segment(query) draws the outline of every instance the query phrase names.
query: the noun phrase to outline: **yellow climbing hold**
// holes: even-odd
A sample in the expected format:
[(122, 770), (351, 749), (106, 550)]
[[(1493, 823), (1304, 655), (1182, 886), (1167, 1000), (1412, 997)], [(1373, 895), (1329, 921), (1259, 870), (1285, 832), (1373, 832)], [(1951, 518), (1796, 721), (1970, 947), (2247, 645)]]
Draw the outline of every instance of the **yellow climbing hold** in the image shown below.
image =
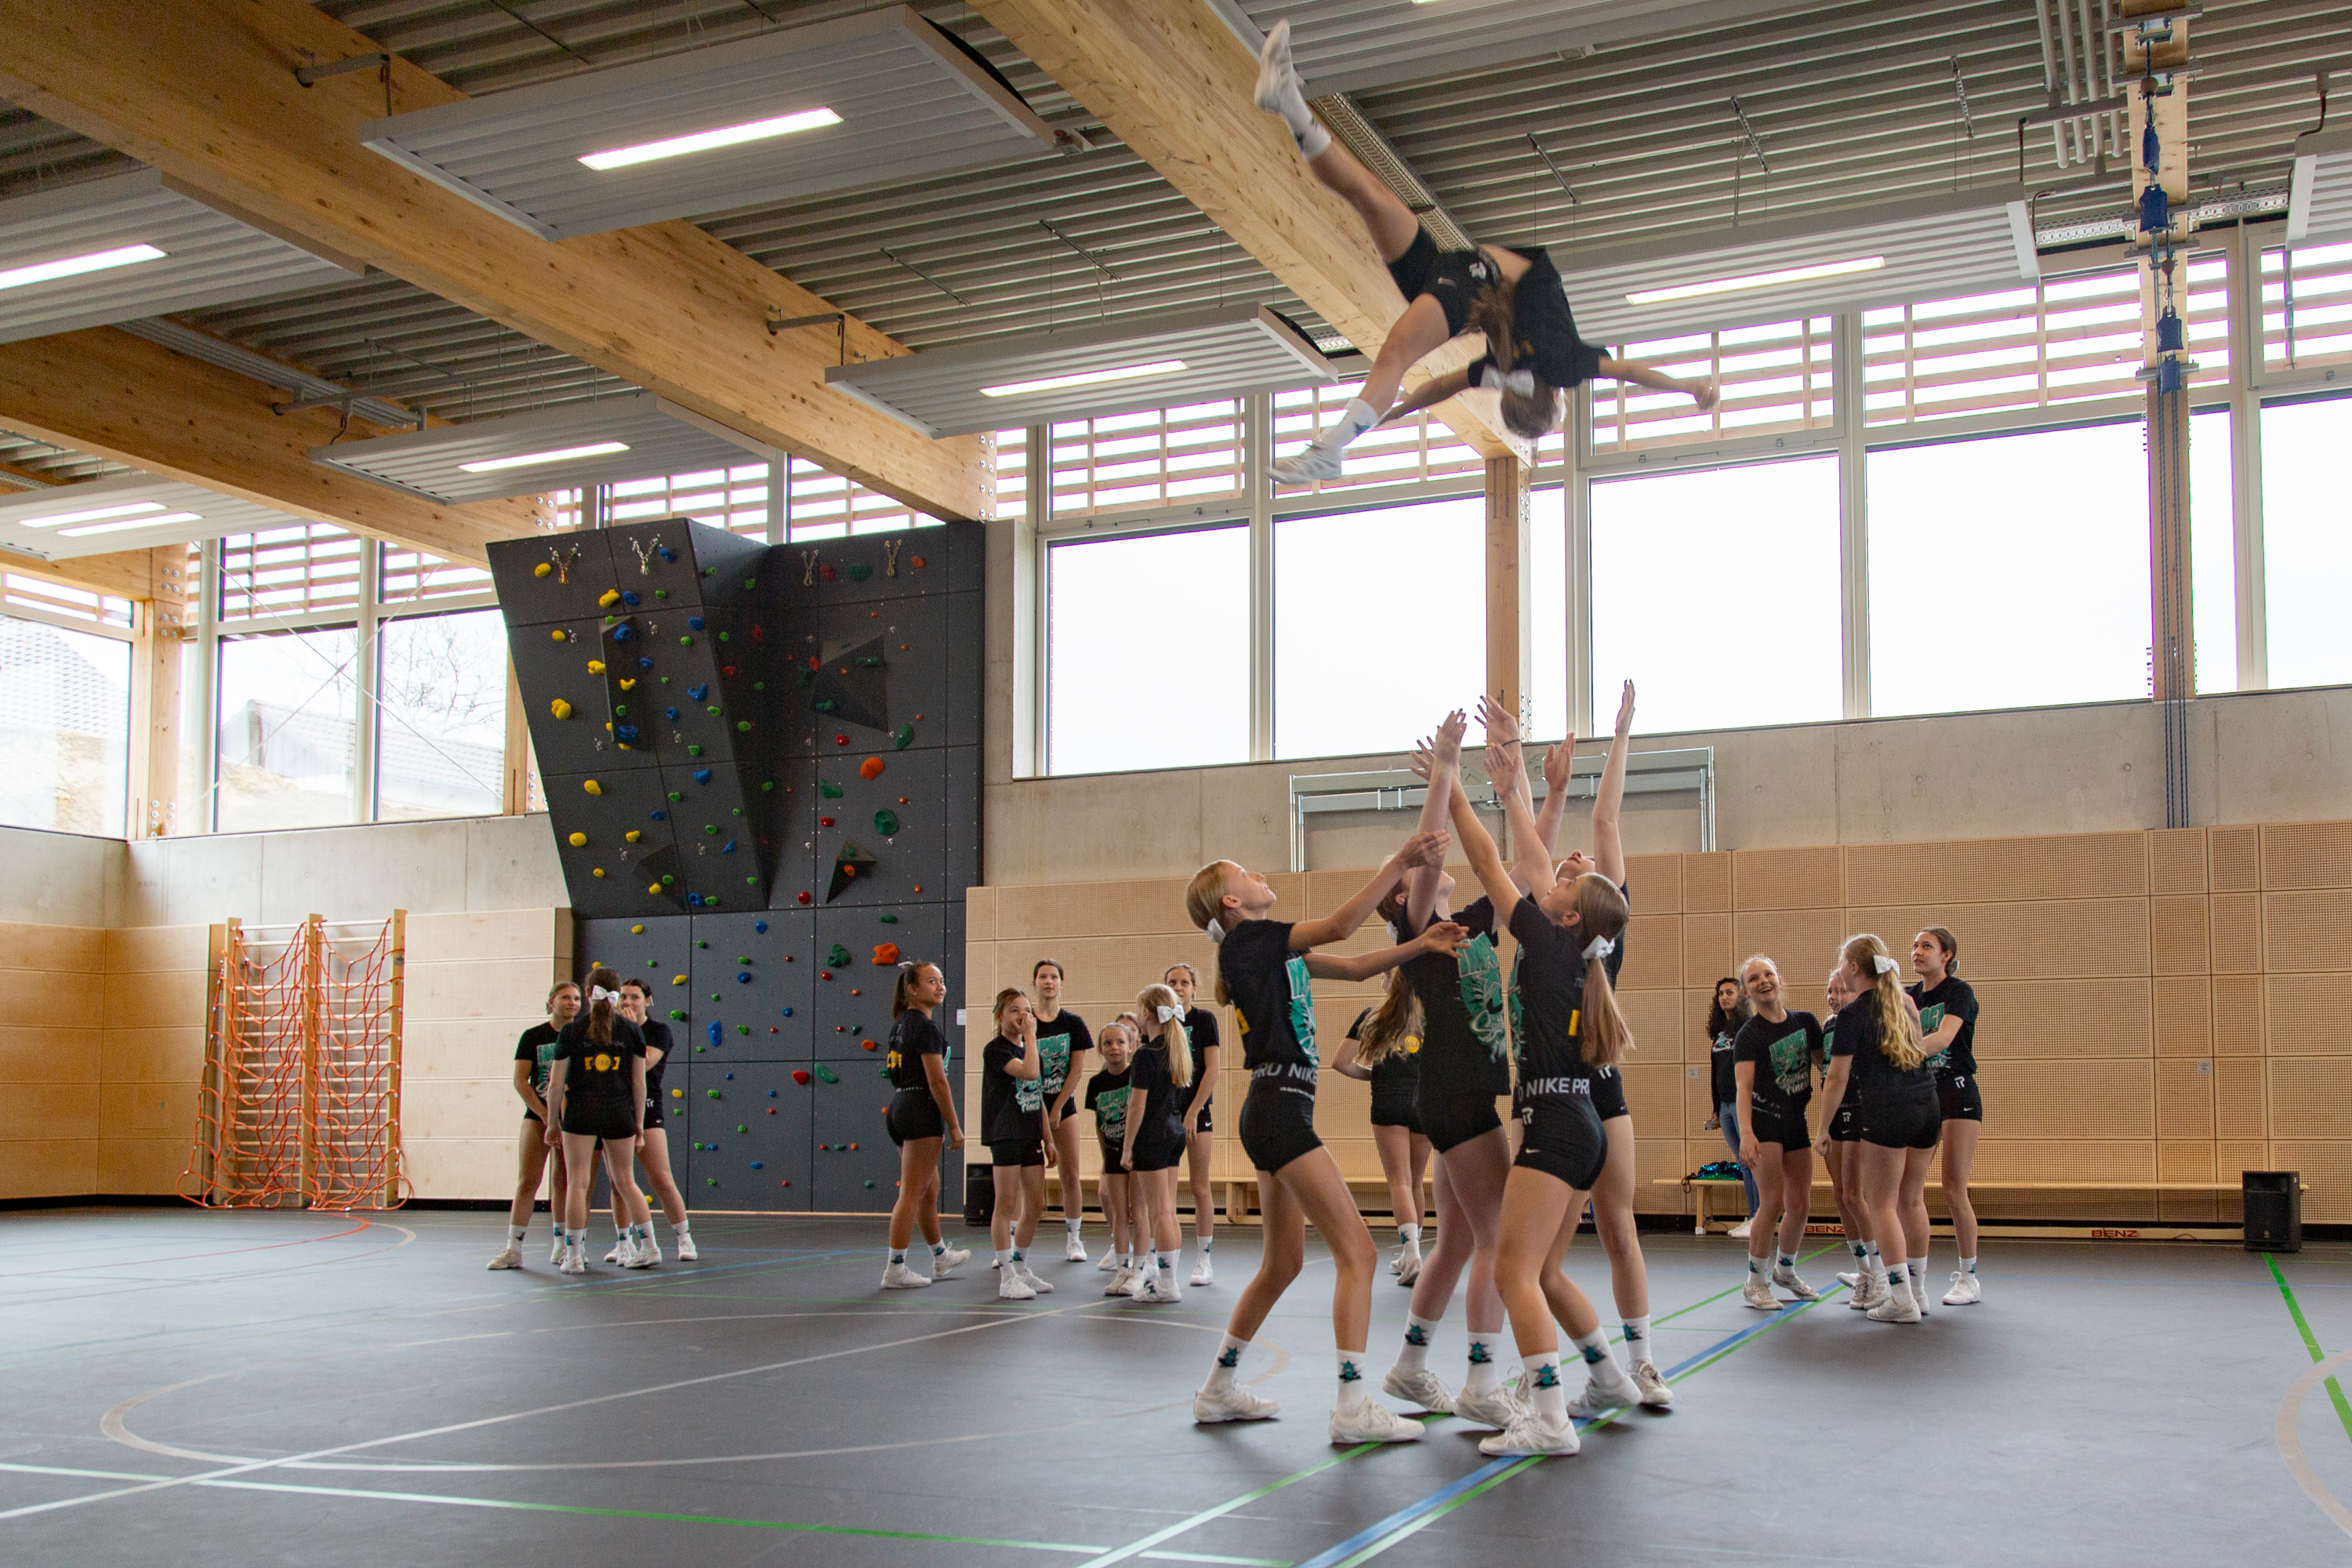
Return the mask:
[(662, 891), (661, 884), (657, 881), (649, 885), (647, 890), (649, 894), (659, 895)]
[(633, 829), (625, 832), (625, 841), (634, 844), (641, 840), (641, 831)]
[(673, 977), (672, 983), (673, 986), (687, 984), (688, 978), (686, 974), (680, 974)]
[(551, 711), (557, 720), (568, 719), (573, 711), (572, 705), (559, 697), (551, 702)]
[(543, 578), (552, 574), (553, 567), (551, 563), (542, 562), (533, 568), (534, 576)]
[(632, 926), (632, 934), (642, 934), (646, 928), (641, 924)]
[(562, 628), (556, 628), (551, 632), (551, 639), (559, 642), (567, 640), (567, 632)]
[(572, 847), (585, 847), (588, 841), (587, 837), (584, 832), (575, 831), (569, 835), (568, 841)]
[(607, 589), (598, 599), (599, 607), (608, 608), (620, 602), (621, 595), (617, 589)]
[(601, 659), (593, 659), (588, 662), (587, 668), (591, 674), (601, 674), (604, 672), (606, 667)]
[(583, 781), (583, 785), (584, 792), (592, 795), (601, 795), (603, 792), (601, 784), (597, 780), (591, 778)]
[(604, 878), (606, 874), (604, 870), (601, 868), (596, 868), (592, 869), (592, 874), (594, 878), (601, 879)]
[(636, 682), (634, 678), (621, 678), (617, 683), (624, 691), (631, 689)]

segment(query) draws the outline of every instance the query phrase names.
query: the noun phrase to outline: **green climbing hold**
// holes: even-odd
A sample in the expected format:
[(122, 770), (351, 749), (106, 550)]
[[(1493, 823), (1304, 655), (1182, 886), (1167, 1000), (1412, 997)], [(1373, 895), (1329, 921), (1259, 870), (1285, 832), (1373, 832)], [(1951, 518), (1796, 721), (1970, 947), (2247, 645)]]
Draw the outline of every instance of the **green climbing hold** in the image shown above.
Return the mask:
[(685, 647), (691, 647), (693, 638), (689, 636), (683, 635), (678, 638), (680, 646)]
[(746, 591), (756, 589), (756, 578), (747, 578), (743, 582), (742, 586)]
[(675, 1021), (684, 1021), (688, 1016), (684, 1010), (671, 1009), (668, 1016)]
[(825, 781), (820, 781), (819, 787), (821, 796), (827, 799), (842, 798), (845, 792), (842, 785)]
[(744, 815), (743, 808), (740, 806), (731, 807), (731, 814), (737, 816), (740, 816)]
[(761, 781), (761, 789), (762, 793), (772, 792), (774, 785), (773, 781)]
[(704, 748), (700, 744), (689, 743), (688, 749), (689, 755), (698, 757), (703, 754)]
[(867, 655), (858, 657), (855, 662), (861, 668), (882, 668), (886, 662), (878, 656)]
[(835, 943), (831, 946), (827, 961), (829, 965), (835, 968), (841, 968), (849, 965), (852, 961), (852, 955), (845, 944)]
[(722, 630), (717, 633), (717, 640), (722, 644), (730, 641), (730, 633)]
[(764, 691), (765, 688), (764, 681), (755, 681), (752, 684), (752, 689), (756, 691)]
[(658, 589), (655, 591), (655, 597), (659, 601), (666, 601), (668, 595), (667, 590), (660, 590)]
[(813, 705), (814, 710), (830, 714), (839, 710), (839, 702), (832, 699), (823, 699), (815, 701)]
[(914, 737), (914, 731), (911, 722), (903, 722), (891, 732), (891, 737), (895, 749), (903, 751), (910, 744)]
[(871, 1190), (875, 1187), (875, 1183), (871, 1179), (865, 1181), (864, 1185), (865, 1189)]
[(898, 923), (898, 917), (894, 914), (886, 913), (879, 916), (879, 923), (887, 924), (894, 924)]
[(887, 838), (893, 837), (900, 830), (899, 819), (894, 811), (886, 808), (876, 811), (873, 821), (877, 833)]
[(754, 961), (749, 957), (739, 957), (734, 962), (740, 965), (748, 965)]
[(707, 1186), (715, 1187), (718, 1184), (715, 1178), (706, 1178), (706, 1183)]
[(836, 1073), (829, 1067), (820, 1063), (814, 1068), (817, 1077), (823, 1081), (828, 1084), (835, 1084), (839, 1081)]
[(718, 827), (715, 824), (706, 824), (705, 828), (706, 834), (711, 835), (715, 835), (719, 831)]
[(614, 704), (612, 710), (616, 717), (625, 717), (628, 710), (625, 704)]
[(708, 1097), (715, 1100), (720, 1099), (721, 1095), (719, 1090), (713, 1089), (706, 1091)]
[(703, 574), (707, 576), (711, 576), (716, 575), (718, 569), (715, 565), (705, 569)]
[(698, 950), (707, 950), (709, 946), (708, 940), (698, 940), (696, 945)]
[(667, 887), (674, 885), (676, 881), (675, 874), (664, 874), (660, 879), (663, 886)]
[(872, 569), (869, 564), (859, 563), (851, 565), (848, 569), (848, 575), (853, 582), (864, 582), (869, 579), (872, 574)]
[(667, 798), (673, 802), (681, 802), (683, 798), (681, 792), (667, 792)]
[(721, 712), (721, 708), (718, 705), (709, 705), (707, 710), (709, 713), (714, 716), (719, 716)]
[(753, 728), (751, 721), (740, 721), (735, 724), (740, 732), (748, 732)]
[(739, 1133), (745, 1133), (749, 1131), (746, 1124), (738, 1124), (737, 1131)]

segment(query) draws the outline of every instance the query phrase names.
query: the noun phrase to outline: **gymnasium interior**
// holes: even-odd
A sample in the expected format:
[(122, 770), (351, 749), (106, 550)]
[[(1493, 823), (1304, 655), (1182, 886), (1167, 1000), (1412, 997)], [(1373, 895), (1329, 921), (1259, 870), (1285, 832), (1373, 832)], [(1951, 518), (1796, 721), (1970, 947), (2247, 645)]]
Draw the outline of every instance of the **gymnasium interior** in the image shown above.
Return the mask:
[[(1391, 1568), (1484, 1562), (2336, 1563), (2352, 1550), (2352, 506), (2333, 458), (2352, 447), (2352, 5), (2291, 0), (0, 0), (0, 1556), (97, 1563), (523, 1562)], [(1282, 920), (1332, 916), (1414, 829), (1423, 738), (1482, 697), (1571, 760), (1561, 852), (1581, 841), (1624, 699), (1623, 1093), (1656, 1363), (1676, 1397), (1589, 1420), (1575, 1457), (1491, 1458), (1444, 1414), (1407, 1445), (1327, 1441), (1335, 1259), (1318, 1235), (1239, 1373), (1284, 1419), (1195, 1425), (1190, 1405), (1257, 1258), (1270, 1196), (1232, 1130), (1253, 1075), (1186, 884), (1220, 859), (1265, 874)], [(1934, 1175), (1925, 1321), (1890, 1327), (1847, 1310), (1847, 1239), (1822, 1174), (1801, 1231), (1817, 1299), (1743, 1304), (1745, 1194), (1710, 1079), (1715, 987), (1764, 954), (1811, 1012), (1849, 935), (1877, 932), (1898, 961), (1923, 930), (1950, 931), (1979, 1004), (1981, 1300), (1937, 1305), (1957, 1237)], [(935, 963), (963, 1124), (978, 1126), (993, 1000), (1049, 961), (1095, 1032), (1187, 964), (1223, 1038), (1209, 1165), (1180, 1195), (1189, 1268), (1207, 1194), (1218, 1268), (1172, 1305), (1141, 1306), (1058, 1250), (1067, 1184), (1089, 1256), (1109, 1246), (1098, 1147), (1048, 1173), (1035, 1300), (1003, 1299), (987, 1253), (996, 1173), (977, 1132), (940, 1165), (941, 1241), (973, 1258), (920, 1290), (877, 1289), (902, 1163), (882, 1121), (899, 966)], [(1284, 22), (1316, 121), (1445, 249), (1543, 250), (1592, 344), (1720, 390), (1717, 403), (1599, 377), (1532, 440), (1476, 385), (1358, 437), (1339, 478), (1281, 484), (1272, 468), (1343, 419), (1407, 303), (1354, 215), (1252, 97), (1267, 34)], [(670, 1032), (667, 1158), (699, 1251), (645, 1268), (551, 1266), (545, 1186), (511, 1268), (488, 1269), (518, 1184), (518, 1039), (595, 965), (642, 982)], [(1321, 1070), (1315, 1124), (1384, 1258), (1401, 1243), (1366, 1084)], [(1328, 1054), (1385, 992), (1381, 979), (1317, 981), (1310, 1031)], [(1620, 1332), (1596, 1214), (1562, 1266)], [(1409, 1304), (1390, 1270), (1373, 1280), (1369, 1358), (1385, 1366)], [(1507, 836), (1473, 722), (1461, 785), (1488, 832)], [(1475, 330), (1419, 362), (1406, 387), (1479, 359)], [(1460, 1295), (1430, 1364), (1461, 1370)], [(1377, 919), (1333, 951), (1388, 947)]]

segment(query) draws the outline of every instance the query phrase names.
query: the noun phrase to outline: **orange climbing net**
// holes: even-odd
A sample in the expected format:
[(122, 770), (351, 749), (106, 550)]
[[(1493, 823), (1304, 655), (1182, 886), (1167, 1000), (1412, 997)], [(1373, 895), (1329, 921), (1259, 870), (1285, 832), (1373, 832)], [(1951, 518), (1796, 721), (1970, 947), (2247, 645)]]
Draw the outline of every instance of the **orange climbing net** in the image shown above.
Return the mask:
[(337, 927), (314, 915), (292, 928), (247, 928), (235, 920), (214, 928), (205, 1069), (188, 1165), (177, 1185), (182, 1195), (205, 1206), (299, 1206), (341, 1210), (397, 1207), (410, 1194), (399, 1147), (404, 912), (397, 911), (380, 927)]

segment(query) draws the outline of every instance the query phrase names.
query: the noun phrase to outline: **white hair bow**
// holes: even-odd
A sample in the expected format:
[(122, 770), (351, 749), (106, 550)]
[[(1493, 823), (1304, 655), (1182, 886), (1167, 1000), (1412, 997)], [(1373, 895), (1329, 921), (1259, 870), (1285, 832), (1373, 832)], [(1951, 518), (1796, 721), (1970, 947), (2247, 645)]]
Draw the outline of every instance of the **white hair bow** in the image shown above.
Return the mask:
[(1205, 926), (1205, 933), (1213, 942), (1221, 943), (1226, 933), (1219, 921), (1213, 919)]
[(599, 986), (591, 986), (589, 994), (589, 1002), (591, 1006), (600, 1000), (610, 1000), (617, 1005), (620, 998), (618, 992)]
[(1160, 1005), (1155, 1008), (1159, 1023), (1163, 1025), (1181, 1019), (1183, 1016), (1182, 1009), (1165, 1005)]
[(1598, 959), (1604, 959), (1615, 951), (1616, 945), (1614, 940), (1604, 937), (1596, 937), (1583, 948), (1583, 956), (1589, 962)]
[(1895, 973), (1899, 966), (1893, 958), (1885, 954), (1874, 955), (1874, 973), (1878, 974), (1887, 974)]
[(1531, 369), (1517, 369), (1507, 372), (1490, 363), (1482, 371), (1480, 384), (1485, 390), (1516, 393), (1523, 396), (1532, 396), (1535, 390), (1535, 377)]

